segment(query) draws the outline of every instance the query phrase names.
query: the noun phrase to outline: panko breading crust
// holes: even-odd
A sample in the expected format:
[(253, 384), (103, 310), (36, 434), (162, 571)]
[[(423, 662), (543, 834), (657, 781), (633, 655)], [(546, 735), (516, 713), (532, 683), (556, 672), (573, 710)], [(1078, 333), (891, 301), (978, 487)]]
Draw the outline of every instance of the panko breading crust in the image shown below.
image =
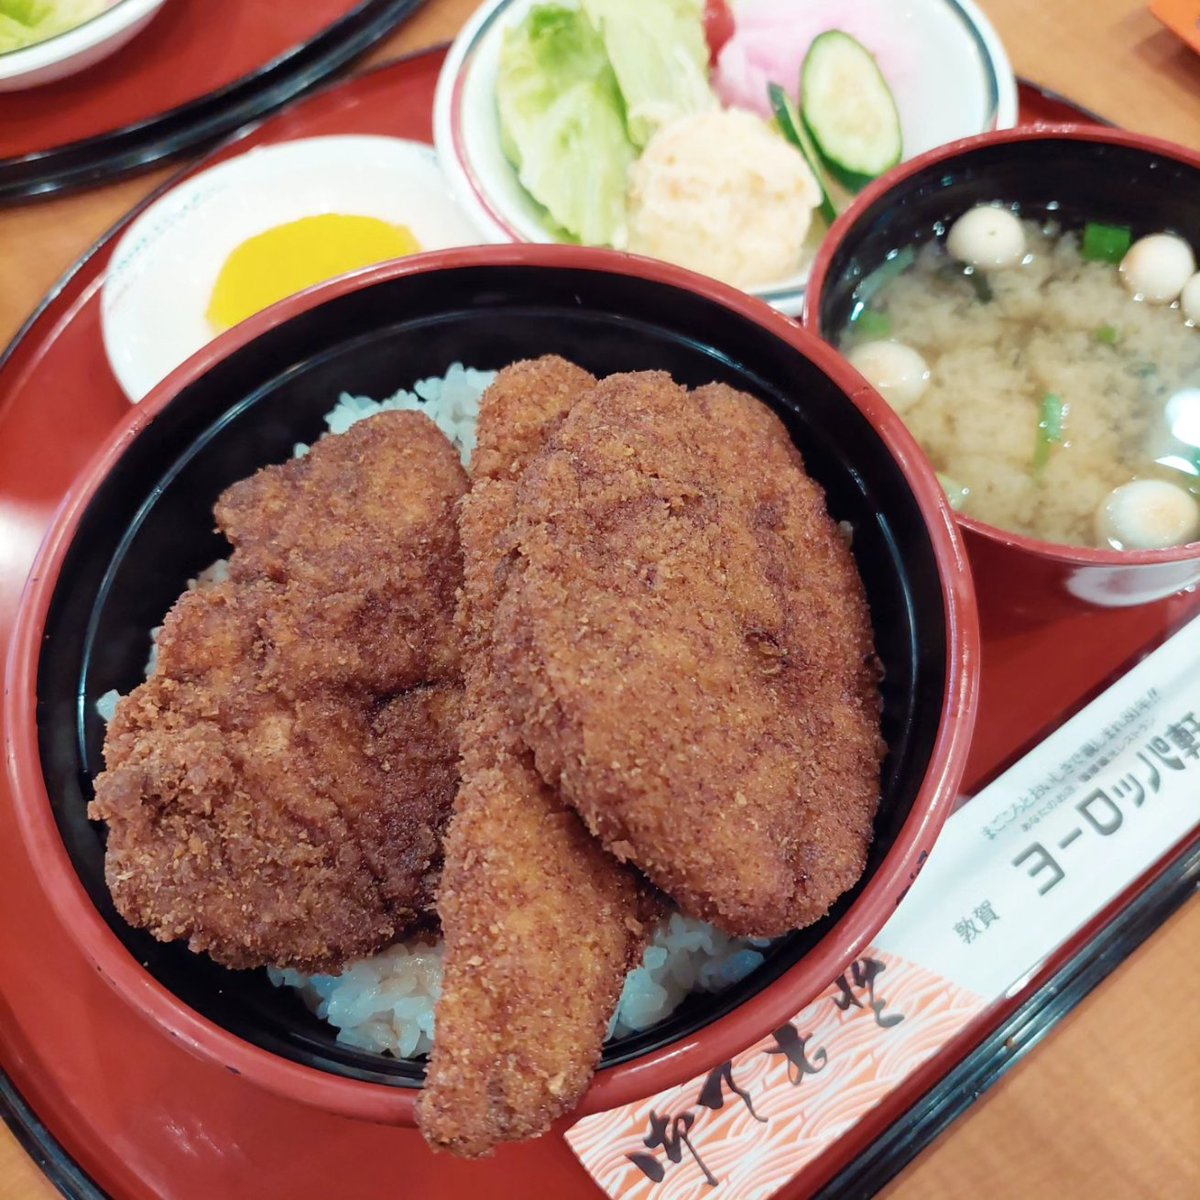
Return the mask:
[(542, 1132), (577, 1104), (594, 1072), (623, 983), (661, 910), (656, 884), (686, 912), (740, 935), (773, 936), (818, 920), (863, 871), (880, 787), (880, 704), (869, 614), (853, 558), (781, 422), (764, 404), (720, 384), (689, 393), (660, 372), (594, 378), (565, 360), (548, 357), (504, 369), (482, 400), (471, 488), (449, 442), (421, 414), (385, 413), (228, 489), (214, 511), (234, 546), (229, 580), (185, 593), (165, 620), (155, 674), (117, 706), (90, 815), (110, 823), (106, 873), (119, 911), (163, 940), (183, 939), (228, 966), (329, 970), (381, 948), (433, 914), (434, 887), (447, 950), (434, 1049), (416, 1115), (429, 1144), (470, 1157)]
[(105, 741), (106, 770), (97, 779), (91, 817), (109, 822), (106, 875), (117, 908), (127, 920), (164, 940), (181, 939), (229, 967), (287, 966), (326, 971), (382, 947), (431, 914), (442, 832), (457, 783), (457, 729), (461, 696), (453, 621), (454, 594), (462, 576), (454, 509), (465, 488), (465, 474), (449, 441), (420, 413), (385, 413), (317, 444), (306, 457), (262, 471), (230, 488), (217, 502), (217, 520), (235, 546), (228, 580), (181, 596), (165, 621), (153, 676), (120, 702)]
[(522, 715), (521, 733), (543, 778), (557, 786), (611, 853), (635, 864), (687, 912), (738, 935), (773, 936), (818, 920), (863, 871), (880, 788), (880, 702), (869, 612), (854, 561), (782, 423), (765, 405), (720, 384), (689, 393), (660, 372), (608, 377), (578, 402), (519, 483), (513, 562), (496, 616), (495, 657)]
[(462, 571), (455, 508), (466, 487), (466, 475), (452, 445), (428, 418), (417, 412), (385, 412), (353, 426), (344, 434), (319, 440), (306, 456), (262, 470), (226, 490), (214, 506), (217, 523), (236, 549), (230, 564), (231, 577), (239, 582), (264, 578), (287, 586), (286, 600), (268, 613), (266, 632), (293, 686), (343, 684), (387, 696), (432, 680), (458, 678), (459, 658), (453, 615)]
[(611, 858), (534, 769), (509, 707), (506, 676), (492, 664), (492, 620), (507, 574), (517, 480), (573, 403), (595, 383), (591, 375), (560, 359), (546, 358), (505, 368), (482, 399), (471, 490), (461, 504), (460, 528), (464, 557), (464, 585), (458, 616), (464, 647), (465, 719), (462, 731), (463, 777), (448, 835), (438, 907), (446, 940), (445, 978), (436, 1016), (437, 1035), (417, 1119), (428, 1142), (468, 1157), (487, 1153), (499, 1142), (536, 1136), (577, 1103), (592, 1075), (627, 972), (645, 943), (654, 908), (634, 874)]

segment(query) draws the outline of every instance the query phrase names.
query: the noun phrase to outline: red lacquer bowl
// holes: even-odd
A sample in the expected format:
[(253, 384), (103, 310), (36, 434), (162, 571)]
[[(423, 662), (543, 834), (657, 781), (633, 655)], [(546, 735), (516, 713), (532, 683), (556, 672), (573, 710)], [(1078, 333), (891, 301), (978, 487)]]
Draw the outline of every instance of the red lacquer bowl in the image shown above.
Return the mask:
[[(928, 241), (937, 222), (948, 223), (978, 202), (1018, 202), (1027, 216), (1054, 216), (1068, 227), (1090, 221), (1130, 225), (1136, 236), (1163, 230), (1176, 231), (1200, 251), (1200, 156), (1186, 148), (1146, 136), (1089, 125), (1038, 125), (977, 136), (944, 146), (908, 162), (868, 186), (835, 224), (822, 244), (810, 278), (804, 320), (807, 327), (833, 342), (847, 325), (856, 285), (898, 247)], [(1200, 542), (1162, 550), (1121, 551), (1060, 545), (1009, 532), (967, 516), (960, 516), (978, 587), (981, 607), (988, 618), (1040, 619), (1085, 604), (1115, 607), (1144, 604), (1200, 582)]]
[(193, 1052), (277, 1093), (349, 1118), (409, 1123), (423, 1068), (346, 1048), (290, 994), (270, 987), (263, 972), (233, 972), (127, 927), (113, 911), (103, 880), (103, 831), (85, 818), (91, 779), (99, 769), (103, 729), (93, 702), (108, 689), (129, 690), (141, 677), (147, 638), (188, 578), (228, 549), (211, 530), (211, 505), (224, 486), (316, 437), (340, 390), (382, 397), (460, 361), (486, 368), (540, 353), (563, 353), (597, 373), (659, 367), (692, 386), (718, 378), (751, 391), (780, 411), (837, 518), (850, 521), (886, 674), (884, 732), (890, 747), (875, 841), (864, 879), (821, 924), (784, 938), (762, 968), (720, 997), (690, 1004), (655, 1030), (611, 1044), (583, 1104), (583, 1112), (615, 1106), (695, 1076), (776, 1027), (833, 980), (866, 947), (917, 874), (957, 796), (975, 713), (979, 651), (970, 575), (956, 525), (924, 457), (898, 419), (831, 349), (758, 301), (680, 269), (607, 251), (512, 245), (423, 255), (373, 268), (289, 299), (218, 339), (171, 375), (117, 428), (68, 494), (49, 531), (25, 593), (7, 667), (5, 734), (18, 829), (57, 915), (107, 982), (133, 1007)]

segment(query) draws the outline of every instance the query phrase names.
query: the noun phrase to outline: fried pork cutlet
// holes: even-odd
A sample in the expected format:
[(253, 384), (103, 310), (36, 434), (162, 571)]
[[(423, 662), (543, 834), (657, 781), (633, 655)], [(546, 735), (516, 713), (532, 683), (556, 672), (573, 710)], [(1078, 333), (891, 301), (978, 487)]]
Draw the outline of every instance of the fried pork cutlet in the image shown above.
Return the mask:
[(464, 586), (458, 613), (464, 644), (465, 720), (462, 732), (463, 780), (448, 833), (438, 908), (446, 941), (444, 978), (436, 1015), (437, 1035), (417, 1118), (429, 1143), (469, 1157), (489, 1153), (498, 1142), (536, 1136), (576, 1104), (591, 1078), (627, 972), (645, 944), (653, 907), (633, 873), (609, 856), (534, 769), (509, 710), (506, 678), (494, 668), (491, 651), (493, 613), (504, 588), (517, 479), (571, 406), (596, 381), (560, 358), (518, 363), (501, 372), (482, 400), (471, 489), (462, 503), (460, 525), (464, 557)]
[(214, 508), (218, 524), (235, 548), (229, 571), (235, 580), (267, 579), (287, 585), (287, 601), (267, 614), (267, 632), (279, 658), (286, 658), (289, 676), (298, 686), (305, 680), (361, 686), (381, 695), (398, 692), (426, 680), (458, 677), (458, 644), (451, 618), (462, 573), (455, 510), (467, 481), (455, 449), (431, 421), (416, 412), (386, 412), (357, 424), (342, 436), (322, 439), (308, 455), (262, 470), (226, 490)]
[(865, 594), (850, 553), (783, 426), (764, 404), (724, 386), (712, 385), (690, 395), (663, 373), (610, 376), (577, 403), (519, 484), (516, 554), (495, 623), (495, 667), (509, 674), (524, 741), (534, 751), (538, 772), (568, 799), (611, 853), (638, 866), (688, 913), (738, 935), (772, 936), (816, 921), (863, 871), (878, 798), (882, 752), (877, 672)]
[[(326, 971), (382, 947), (431, 914), (443, 829), (457, 785), (457, 729), (461, 696), (452, 628), (454, 591), (462, 574), (453, 514), (466, 477), (448, 441), (421, 414), (395, 413), (374, 418), (315, 446), (306, 459), (267, 469), (225, 493), (216, 511), (237, 545), (228, 581), (187, 592), (166, 617), (154, 674), (119, 704), (105, 741), (106, 771), (98, 777), (90, 816), (109, 822), (106, 874), (117, 908), (128, 921), (162, 940), (183, 939), (228, 967), (285, 966)], [(407, 589), (428, 576), (436, 582), (431, 594), (412, 600)]]

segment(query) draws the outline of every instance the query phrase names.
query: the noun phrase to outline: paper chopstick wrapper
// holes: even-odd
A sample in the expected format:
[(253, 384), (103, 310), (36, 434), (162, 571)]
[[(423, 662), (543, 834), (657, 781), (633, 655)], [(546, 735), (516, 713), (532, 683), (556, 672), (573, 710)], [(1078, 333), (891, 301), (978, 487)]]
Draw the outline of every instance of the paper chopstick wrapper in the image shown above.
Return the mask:
[(918, 878), (872, 946), (843, 976), (786, 1024), (709, 1074), (627, 1106), (582, 1119), (567, 1132), (566, 1140), (600, 1188), (621, 1200), (687, 1200), (700, 1196), (766, 1200), (847, 1132), (982, 1011), (1019, 989), (1053, 952), (1200, 824), (1200, 624), (1196, 618), (951, 817)]
[(1168, 28), (1174, 32), (1196, 51), (1200, 54), (1200, 0), (1155, 0), (1149, 6), (1152, 13)]

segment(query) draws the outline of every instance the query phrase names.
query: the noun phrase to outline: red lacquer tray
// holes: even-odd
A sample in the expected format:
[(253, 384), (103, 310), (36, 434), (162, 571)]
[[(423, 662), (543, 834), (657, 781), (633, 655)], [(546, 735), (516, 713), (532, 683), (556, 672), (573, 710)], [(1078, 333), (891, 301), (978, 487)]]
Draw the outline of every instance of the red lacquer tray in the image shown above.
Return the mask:
[(26, 90), (0, 94), (0, 203), (97, 183), (210, 142), (271, 111), (363, 53), (421, 4), (423, 0), (169, 0), (128, 45), (93, 67), (58, 82)]
[[(54, 919), (16, 837), (0, 838), (0, 1064), (23, 1101), (27, 1132), (43, 1153), (59, 1154), (56, 1180), (68, 1195), (97, 1196), (86, 1175), (105, 1193), (132, 1200), (168, 1196), (175, 1200), (258, 1200), (265, 1195), (325, 1200), (330, 1193), (370, 1200), (406, 1195), (429, 1200), (475, 1200), (480, 1193), (592, 1200), (601, 1195), (558, 1135), (503, 1150), (489, 1162), (469, 1163), (429, 1154), (416, 1131), (353, 1123), (290, 1104), (200, 1061), (133, 1012), (98, 978)], [(44, 529), (66, 487), (128, 405), (106, 365), (99, 332), (99, 291), (114, 237), (111, 233), (63, 281), (0, 362), (0, 644), (7, 644), (22, 587)], [(1199, 608), (1198, 598), (1185, 595), (1139, 609), (1083, 612), (1034, 629), (1007, 634), (985, 625), (982, 707), (968, 777), (973, 790)], [(254, 145), (319, 134), (374, 133), (430, 140), (431, 100), (443, 51), (431, 51), (375, 70), (296, 104), (217, 153), (224, 158)], [(1081, 119), (1079, 110), (1027, 87), (1021, 92), (1025, 119)], [(799, 1196), (846, 1163), (833, 1152), (790, 1191)], [(855, 1132), (858, 1140), (883, 1133), (894, 1114)], [(0, 830), (9, 826), (7, 784), (0, 779)]]

